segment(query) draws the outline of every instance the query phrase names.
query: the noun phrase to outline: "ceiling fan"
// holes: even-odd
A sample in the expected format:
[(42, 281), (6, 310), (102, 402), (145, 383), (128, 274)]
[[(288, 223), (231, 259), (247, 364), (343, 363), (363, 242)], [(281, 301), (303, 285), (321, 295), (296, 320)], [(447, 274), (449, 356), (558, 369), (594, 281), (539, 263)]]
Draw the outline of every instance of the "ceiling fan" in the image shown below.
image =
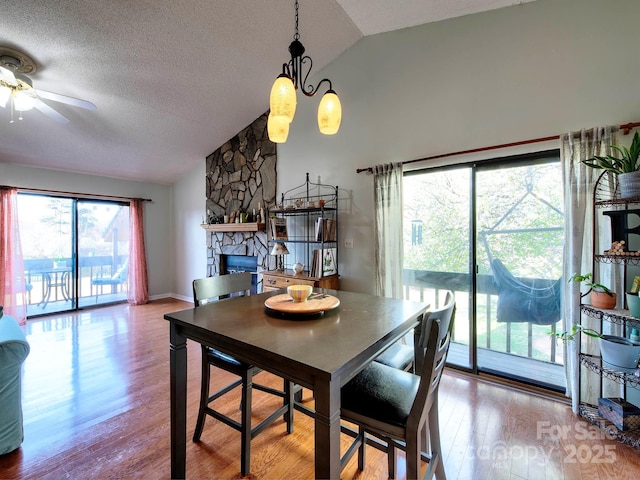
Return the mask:
[(87, 101), (72, 97), (34, 88), (31, 79), (25, 75), (34, 73), (36, 69), (35, 62), (24, 54), (8, 47), (0, 47), (0, 106), (4, 108), (10, 107), (11, 113), (10, 123), (14, 123), (14, 110), (19, 113), (18, 119), (23, 120), (22, 113), (35, 108), (50, 118), (61, 123), (69, 123), (68, 119), (43, 101), (44, 99), (90, 110), (97, 110), (96, 105)]

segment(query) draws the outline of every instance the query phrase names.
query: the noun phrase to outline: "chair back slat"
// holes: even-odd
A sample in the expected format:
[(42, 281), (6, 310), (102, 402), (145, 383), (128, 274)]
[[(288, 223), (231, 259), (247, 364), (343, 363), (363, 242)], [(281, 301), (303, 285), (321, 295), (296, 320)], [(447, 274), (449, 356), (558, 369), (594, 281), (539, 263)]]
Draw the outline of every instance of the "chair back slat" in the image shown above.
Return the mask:
[(417, 393), (407, 423), (407, 427), (420, 425), (425, 421), (433, 403), (445, 365), (451, 337), (455, 307), (455, 301), (452, 295), (447, 297), (449, 301), (443, 308), (428, 314), (428, 322), (422, 322), (429, 324), (429, 329), (425, 335), (424, 328), (421, 336), (426, 343), (419, 353), (424, 353), (420, 357), (420, 369), (416, 368), (416, 372), (421, 378)]
[(194, 305), (197, 307), (224, 297), (249, 295), (251, 287), (251, 273), (247, 272), (238, 273), (197, 279), (193, 281), (193, 289)]
[(431, 328), (431, 324), (435, 322), (439, 324), (439, 341), (442, 341), (453, 325), (455, 309), (455, 299), (452, 291), (447, 291), (444, 304), (441, 308), (430, 311), (423, 319), (419, 326), (416, 329), (415, 333), (417, 340), (414, 346), (415, 351), (414, 355), (415, 365), (414, 369), (415, 373), (420, 374), (424, 362), (424, 358), (427, 350), (427, 344)]

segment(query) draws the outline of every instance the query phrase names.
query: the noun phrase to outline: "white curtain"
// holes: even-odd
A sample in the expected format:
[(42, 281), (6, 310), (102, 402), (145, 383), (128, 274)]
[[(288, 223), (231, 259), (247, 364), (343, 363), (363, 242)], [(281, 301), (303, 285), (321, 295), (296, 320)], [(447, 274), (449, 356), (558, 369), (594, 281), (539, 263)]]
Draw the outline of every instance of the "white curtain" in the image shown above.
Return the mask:
[[(594, 223), (593, 214), (594, 184), (603, 171), (585, 166), (582, 161), (597, 155), (609, 155), (610, 146), (616, 144), (616, 134), (611, 127), (597, 127), (592, 129), (566, 134), (560, 137), (564, 192), (565, 224), (565, 246), (563, 278), (568, 279), (575, 273), (592, 273), (593, 263), (593, 255), (604, 249), (594, 245), (592, 239)], [(567, 394), (572, 400), (573, 413), (578, 413), (580, 398), (592, 397), (598, 388), (592, 375), (585, 375), (580, 386), (579, 377), (580, 367), (577, 342), (567, 341), (565, 347), (565, 369), (567, 384)], [(580, 299), (580, 284), (573, 282), (563, 282), (563, 330), (570, 331), (573, 325), (581, 324)], [(593, 272), (595, 282), (614, 286), (620, 279), (615, 277), (615, 268), (607, 272), (602, 268)], [(597, 348), (597, 343), (593, 345), (586, 344), (589, 349)], [(581, 397), (580, 387), (584, 393)], [(590, 338), (582, 340), (590, 342)]]
[(402, 209), (403, 205), (402, 188), (402, 163), (392, 163), (373, 167), (374, 181), (375, 229), (375, 269), (376, 279), (375, 286), (377, 295), (392, 298), (403, 298), (402, 278), (403, 260), (403, 220)]

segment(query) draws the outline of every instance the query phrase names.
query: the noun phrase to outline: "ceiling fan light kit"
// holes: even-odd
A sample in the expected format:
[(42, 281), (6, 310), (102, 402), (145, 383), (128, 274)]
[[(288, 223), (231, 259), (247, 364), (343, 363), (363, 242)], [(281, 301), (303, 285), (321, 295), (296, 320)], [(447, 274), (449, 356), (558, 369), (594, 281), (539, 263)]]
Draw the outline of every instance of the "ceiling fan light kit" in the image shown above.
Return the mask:
[(36, 64), (31, 58), (24, 54), (8, 47), (0, 47), (0, 107), (5, 108), (9, 107), (11, 112), (10, 117), (10, 123), (14, 123), (14, 110), (19, 112), (19, 120), (23, 120), (22, 113), (35, 108), (54, 120), (61, 123), (69, 123), (68, 119), (44, 102), (42, 98), (90, 110), (96, 110), (96, 106), (91, 102), (46, 91), (34, 89), (31, 79), (25, 73), (34, 73), (36, 69)]
[[(287, 139), (290, 124), (294, 117), (297, 103), (296, 92), (298, 88), (308, 97), (314, 96), (323, 82), (328, 83), (328, 89), (321, 100), (318, 110), (318, 125), (321, 133), (329, 135), (336, 134), (341, 124), (342, 111), (340, 101), (332, 86), (331, 80), (324, 78), (315, 86), (305, 84), (312, 68), (312, 59), (304, 54), (305, 48), (299, 40), (298, 21), (299, 4), (295, 0), (295, 30), (294, 39), (288, 48), (292, 59), (283, 65), (283, 71), (277, 78), (272, 87), (270, 97), (270, 114), (268, 118), (267, 131), (271, 141), (277, 143), (284, 143)], [(308, 63), (308, 68), (303, 73), (303, 67)]]

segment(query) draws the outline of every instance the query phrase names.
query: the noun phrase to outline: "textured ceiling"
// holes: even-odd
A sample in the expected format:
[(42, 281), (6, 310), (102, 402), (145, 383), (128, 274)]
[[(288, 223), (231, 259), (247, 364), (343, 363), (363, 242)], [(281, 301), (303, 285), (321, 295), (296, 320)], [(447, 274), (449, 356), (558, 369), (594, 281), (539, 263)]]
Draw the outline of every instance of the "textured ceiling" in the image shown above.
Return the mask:
[[(98, 107), (94, 112), (51, 101), (44, 101), (71, 120), (68, 124), (57, 123), (36, 110), (25, 112), (24, 120), (9, 124), (10, 109), (0, 109), (0, 162), (11, 163), (165, 184), (173, 183), (218, 147), (268, 109), (268, 89), (288, 57), (287, 48), (293, 36), (293, 0), (141, 0), (131, 1), (65, 0), (53, 2), (38, 0), (3, 0), (0, 18), (0, 44), (26, 53), (34, 59), (39, 69), (31, 76), (35, 88), (88, 100)], [(314, 61), (314, 72), (322, 68), (363, 36), (524, 2), (515, 0), (403, 0), (399, 9), (398, 0), (302, 0), (300, 7), (300, 37)]]

